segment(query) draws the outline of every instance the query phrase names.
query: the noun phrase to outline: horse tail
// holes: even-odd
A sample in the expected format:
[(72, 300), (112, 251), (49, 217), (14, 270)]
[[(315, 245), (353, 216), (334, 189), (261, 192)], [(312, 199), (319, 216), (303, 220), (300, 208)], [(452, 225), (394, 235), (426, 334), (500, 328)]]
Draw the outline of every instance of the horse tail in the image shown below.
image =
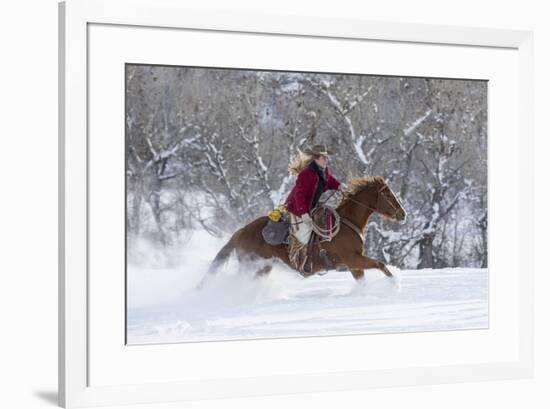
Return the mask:
[(235, 250), (237, 239), (237, 231), (226, 244), (222, 248), (217, 254), (213, 260), (210, 264), (208, 272), (213, 274), (217, 272), (220, 267), (225, 264), (231, 255), (231, 253)]

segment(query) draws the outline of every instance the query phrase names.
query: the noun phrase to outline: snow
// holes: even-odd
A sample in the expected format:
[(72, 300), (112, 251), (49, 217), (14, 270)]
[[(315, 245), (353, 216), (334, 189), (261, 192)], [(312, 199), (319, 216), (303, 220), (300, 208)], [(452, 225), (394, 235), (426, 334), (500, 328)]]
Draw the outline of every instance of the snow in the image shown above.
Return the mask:
[(293, 82), (289, 82), (282, 84), (281, 89), (283, 92), (296, 93), (300, 92), (303, 88), (302, 84), (298, 81), (291, 81)]
[(278, 189), (272, 190), (270, 194), (270, 198), (272, 202), (275, 207), (283, 203), (288, 195), (289, 187), (290, 184), (296, 177), (288, 173), (283, 179)]
[(406, 136), (410, 136), (415, 129), (431, 114), (432, 110), (428, 108), (428, 110), (424, 115), (420, 117), (415, 121), (408, 127), (403, 131), (405, 135)]
[[(163, 261), (158, 250), (142, 245), (132, 247), (137, 254), (129, 254), (128, 277), (128, 344), (137, 344), (240, 339), (359, 334), (476, 329), (488, 328), (488, 269), (459, 268), (412, 270), (400, 270), (390, 267), (395, 274), (395, 279), (386, 278), (379, 270), (367, 270), (364, 280), (356, 283), (349, 272), (334, 272), (305, 279), (282, 265), (276, 265), (269, 277), (253, 278), (253, 268), (239, 268), (233, 257), (223, 271), (209, 279), (200, 291), (195, 288), (204, 276), (210, 261), (225, 241), (216, 239), (201, 231), (196, 231), (179, 251), (172, 251)], [(150, 253), (155, 255), (148, 264), (143, 256)], [(139, 265), (132, 264), (132, 260), (139, 260)]]

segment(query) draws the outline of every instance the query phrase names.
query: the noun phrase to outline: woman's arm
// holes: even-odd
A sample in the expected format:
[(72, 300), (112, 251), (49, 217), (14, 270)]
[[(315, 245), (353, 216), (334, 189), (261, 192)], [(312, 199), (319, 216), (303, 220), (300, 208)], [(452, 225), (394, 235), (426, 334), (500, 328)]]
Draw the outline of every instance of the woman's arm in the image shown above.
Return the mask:
[(301, 217), (304, 214), (308, 213), (308, 206), (306, 202), (306, 193), (309, 180), (307, 173), (302, 171), (298, 175), (294, 189), (294, 198), (296, 206), (296, 211), (297, 215)]
[(333, 190), (337, 190), (339, 188), (340, 184), (340, 183), (335, 177), (330, 174), (327, 179), (327, 189)]

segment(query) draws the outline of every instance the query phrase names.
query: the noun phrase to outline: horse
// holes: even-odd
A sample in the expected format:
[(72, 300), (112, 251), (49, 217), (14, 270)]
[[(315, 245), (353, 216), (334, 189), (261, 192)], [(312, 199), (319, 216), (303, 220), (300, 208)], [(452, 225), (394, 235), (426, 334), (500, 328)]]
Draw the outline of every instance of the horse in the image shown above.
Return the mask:
[[(370, 258), (364, 254), (364, 233), (370, 217), (375, 213), (380, 214), (383, 218), (394, 221), (405, 221), (406, 213), (393, 191), (389, 187), (382, 176), (357, 177), (350, 181), (343, 195), (336, 208), (342, 222), (340, 230), (332, 240), (319, 243), (320, 249), (325, 249), (328, 256), (338, 270), (349, 270), (356, 281), (364, 278), (364, 269), (378, 269), (391, 278), (392, 274), (383, 262)], [(287, 245), (283, 244), (276, 246), (271, 245), (264, 241), (262, 234), (262, 230), (269, 220), (266, 215), (255, 220), (236, 231), (229, 240), (216, 255), (209, 267), (208, 274), (215, 274), (224, 263), (228, 260), (232, 253), (236, 252), (239, 263), (254, 262), (262, 261), (262, 265), (256, 272), (257, 277), (269, 274), (272, 269), (273, 259), (278, 259), (295, 270), (289, 258)], [(325, 270), (325, 266), (319, 254), (312, 254), (312, 267), (308, 273), (302, 274), (307, 277)]]

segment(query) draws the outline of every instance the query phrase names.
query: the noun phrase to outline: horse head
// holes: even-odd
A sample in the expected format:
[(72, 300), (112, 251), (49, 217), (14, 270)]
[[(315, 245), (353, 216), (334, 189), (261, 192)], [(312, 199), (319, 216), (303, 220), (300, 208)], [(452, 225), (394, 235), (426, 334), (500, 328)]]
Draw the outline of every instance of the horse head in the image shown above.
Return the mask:
[(350, 193), (348, 196), (353, 201), (380, 214), (383, 218), (394, 221), (404, 221), (406, 217), (406, 213), (395, 194), (386, 183), (383, 177), (379, 176), (372, 176), (355, 179), (350, 184)]

